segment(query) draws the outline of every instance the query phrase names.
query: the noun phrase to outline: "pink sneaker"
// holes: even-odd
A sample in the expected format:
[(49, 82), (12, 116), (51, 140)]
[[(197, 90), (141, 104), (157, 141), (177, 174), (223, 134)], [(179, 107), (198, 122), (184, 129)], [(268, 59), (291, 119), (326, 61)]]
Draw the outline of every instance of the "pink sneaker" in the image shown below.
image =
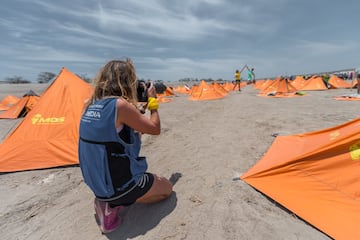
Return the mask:
[(113, 208), (111, 208), (107, 202), (101, 201), (96, 198), (95, 198), (94, 202), (95, 214), (97, 222), (100, 228), (103, 233), (107, 233), (111, 232), (115, 230), (119, 227), (121, 223), (121, 219), (118, 214), (119, 212), (123, 207), (124, 206), (120, 206)]

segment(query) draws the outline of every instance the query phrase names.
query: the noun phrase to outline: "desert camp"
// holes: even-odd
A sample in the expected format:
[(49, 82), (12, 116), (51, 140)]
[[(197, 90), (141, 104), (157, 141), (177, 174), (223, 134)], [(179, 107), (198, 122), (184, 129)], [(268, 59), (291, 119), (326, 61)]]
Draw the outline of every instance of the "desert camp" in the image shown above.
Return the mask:
[(138, 1), (123, 0), (115, 1), (44, 1), (5, 0), (1, 6), (0, 109), (0, 239), (11, 240), (291, 240), (360, 240), (359, 167), (360, 155), (360, 86), (359, 1), (232, 1), (228, 0)]
[[(177, 237), (188, 235), (198, 238), (201, 231), (209, 232), (209, 225), (217, 231), (211, 234), (219, 238), (225, 234), (222, 225), (207, 219), (220, 219), (232, 232), (231, 236), (242, 236), (247, 239), (276, 239), (285, 236), (296, 236), (300, 239), (345, 239), (356, 234), (356, 221), (343, 225), (349, 219), (356, 219), (359, 208), (356, 203), (357, 191), (357, 172), (351, 173), (358, 161), (358, 129), (357, 101), (338, 101), (333, 97), (350, 94), (355, 94), (356, 90), (351, 88), (339, 88), (307, 92), (301, 97), (262, 97), (257, 85), (246, 85), (241, 92), (230, 90), (214, 90), (221, 85), (229, 85), (202, 81), (193, 89), (179, 93), (175, 89), (186, 89), (181, 83), (165, 89), (160, 97), (170, 98), (170, 101), (160, 102), (163, 132), (161, 136), (143, 136), (144, 152), (152, 164), (159, 164), (159, 170), (169, 177), (178, 176), (173, 196), (153, 209), (138, 204), (129, 208), (120, 229), (111, 234), (116, 240), (142, 236), (140, 229), (133, 228), (133, 224), (140, 221), (149, 239), (159, 235), (165, 237), (173, 234)], [(19, 230), (30, 239), (37, 239), (42, 235), (57, 239), (61, 229), (68, 229), (68, 237), (107, 239), (105, 235), (101, 236), (93, 226), (95, 220), (89, 216), (91, 195), (84, 183), (74, 154), (76, 146), (76, 119), (82, 106), (91, 93), (92, 87), (79, 79), (64, 67), (50, 85), (37, 84), (35, 89), (41, 96), (36, 106), (24, 118), (0, 120), (2, 137), (0, 148), (3, 191), (18, 193), (20, 198), (8, 198), (3, 201), (4, 213), (8, 222), (3, 217), (1, 228), (7, 238), (18, 234)], [(63, 129), (52, 133), (47, 130), (43, 133), (33, 124), (37, 113), (44, 117), (50, 114), (74, 117)], [(149, 223), (138, 219), (140, 210), (152, 215)], [(1, 87), (1, 97), (11, 94), (17, 95), (15, 91), (5, 91)], [(58, 114), (46, 106), (49, 102), (59, 110)], [(69, 217), (78, 223), (76, 229), (70, 226)], [(201, 99), (205, 87), (209, 93), (205, 94), (207, 100)], [(60, 141), (53, 140), (51, 135), (56, 135)], [(167, 226), (163, 230), (155, 231), (160, 226)], [(46, 227), (41, 225), (43, 221), (49, 221)], [(330, 206), (326, 199), (335, 201)], [(12, 227), (21, 222), (23, 227)], [(84, 93), (72, 90), (82, 88)], [(259, 231), (248, 231), (250, 227)], [(275, 87), (279, 79), (273, 81)], [(39, 189), (46, 194), (38, 194)], [(49, 143), (55, 147), (49, 149)], [(76, 112), (66, 115), (71, 110)], [(159, 212), (160, 207), (166, 209)], [(334, 215), (338, 216), (332, 221)]]

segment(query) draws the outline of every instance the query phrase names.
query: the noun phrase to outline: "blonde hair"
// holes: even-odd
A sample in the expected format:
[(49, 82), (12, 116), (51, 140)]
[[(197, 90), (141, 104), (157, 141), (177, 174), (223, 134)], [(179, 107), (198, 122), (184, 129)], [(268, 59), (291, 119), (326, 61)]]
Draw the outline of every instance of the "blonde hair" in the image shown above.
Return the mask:
[(90, 102), (88, 103), (90, 104), (97, 100), (106, 98), (115, 97), (121, 97), (128, 101), (136, 106), (138, 100), (137, 97), (137, 80), (134, 66), (131, 59), (127, 58), (124, 60), (114, 60), (110, 61), (103, 66), (98, 73), (94, 80), (94, 93)]

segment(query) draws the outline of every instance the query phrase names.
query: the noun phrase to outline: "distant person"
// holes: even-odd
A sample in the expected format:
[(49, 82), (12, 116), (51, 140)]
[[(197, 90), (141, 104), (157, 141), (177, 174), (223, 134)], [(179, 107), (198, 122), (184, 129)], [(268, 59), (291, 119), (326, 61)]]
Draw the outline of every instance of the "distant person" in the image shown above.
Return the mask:
[(236, 69), (234, 77), (235, 79), (235, 86), (234, 84), (233, 90), (235, 90), (238, 85), (238, 91), (241, 91), (241, 85), (240, 87), (241, 83), (241, 73), (238, 69), (237, 71)]
[(355, 77), (357, 81), (357, 94), (360, 94), (360, 67), (359, 67), (355, 69)]
[(330, 88), (331, 87), (329, 83), (330, 75), (328, 73), (324, 73), (326, 74), (323, 74), (322, 78), (323, 76), (323, 80), (327, 88)]
[(255, 85), (255, 77), (254, 68), (249, 69), (248, 67), (248, 75), (247, 77), (248, 83), (254, 83)]
[(147, 108), (150, 112), (149, 118), (139, 112), (138, 105), (138, 96), (137, 91), (139, 87), (133, 64), (129, 58), (125, 60), (114, 60), (107, 63), (99, 72), (95, 80), (95, 86), (94, 93), (87, 106), (80, 120), (80, 134), (78, 152), (81, 171), (85, 182), (95, 195), (94, 203), (95, 215), (101, 231), (105, 233), (113, 231), (122, 223), (118, 214), (124, 206), (128, 206), (137, 203), (154, 203), (169, 197), (172, 192), (172, 185), (170, 181), (163, 177), (147, 172), (147, 162), (145, 157), (139, 155), (141, 148), (141, 134), (159, 135), (161, 130), (155, 87), (151, 81), (145, 88), (147, 98)]

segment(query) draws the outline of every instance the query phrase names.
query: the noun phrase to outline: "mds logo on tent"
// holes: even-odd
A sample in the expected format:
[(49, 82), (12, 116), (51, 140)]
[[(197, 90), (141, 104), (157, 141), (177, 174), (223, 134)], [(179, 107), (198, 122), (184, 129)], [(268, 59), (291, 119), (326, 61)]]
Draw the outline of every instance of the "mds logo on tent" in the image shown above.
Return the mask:
[(360, 141), (357, 142), (353, 144), (349, 147), (351, 158), (353, 160), (360, 160)]
[(61, 124), (65, 122), (65, 117), (44, 117), (40, 114), (35, 114), (33, 118), (31, 120), (33, 125), (53, 124)]

